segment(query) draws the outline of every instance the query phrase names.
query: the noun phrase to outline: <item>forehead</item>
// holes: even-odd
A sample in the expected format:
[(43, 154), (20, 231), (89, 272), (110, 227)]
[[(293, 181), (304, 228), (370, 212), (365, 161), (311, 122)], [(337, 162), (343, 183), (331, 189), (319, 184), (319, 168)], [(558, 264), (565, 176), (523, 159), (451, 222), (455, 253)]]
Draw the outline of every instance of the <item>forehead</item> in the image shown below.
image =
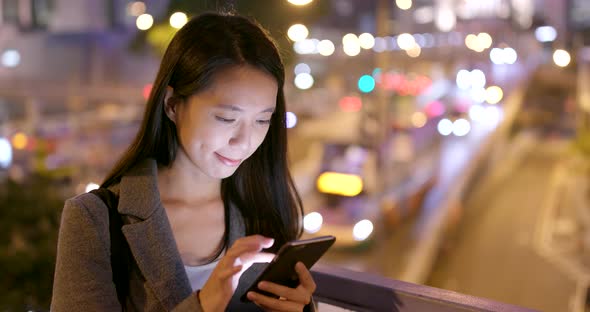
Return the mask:
[(210, 103), (214, 105), (234, 105), (246, 109), (250, 108), (257, 109), (262, 107), (266, 108), (275, 106), (278, 89), (278, 85), (274, 77), (267, 73), (254, 67), (247, 65), (242, 66), (236, 66), (225, 69), (215, 74), (211, 86), (205, 92), (216, 99), (215, 103)]

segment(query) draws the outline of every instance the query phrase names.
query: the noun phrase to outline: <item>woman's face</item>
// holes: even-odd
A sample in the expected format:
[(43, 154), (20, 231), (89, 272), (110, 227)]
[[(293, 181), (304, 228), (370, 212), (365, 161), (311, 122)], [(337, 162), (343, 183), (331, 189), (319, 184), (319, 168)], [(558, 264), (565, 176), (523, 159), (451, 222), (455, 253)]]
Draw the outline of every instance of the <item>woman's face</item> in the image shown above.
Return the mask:
[(263, 141), (269, 129), (271, 117), (275, 109), (278, 86), (276, 80), (270, 75), (249, 65), (228, 68), (218, 73), (214, 78), (212, 85), (208, 88), (188, 98), (186, 103), (177, 104), (175, 120), (181, 145), (178, 155), (185, 164), (187, 160), (203, 173), (212, 178), (225, 178), (231, 176), (242, 162), (253, 154)]

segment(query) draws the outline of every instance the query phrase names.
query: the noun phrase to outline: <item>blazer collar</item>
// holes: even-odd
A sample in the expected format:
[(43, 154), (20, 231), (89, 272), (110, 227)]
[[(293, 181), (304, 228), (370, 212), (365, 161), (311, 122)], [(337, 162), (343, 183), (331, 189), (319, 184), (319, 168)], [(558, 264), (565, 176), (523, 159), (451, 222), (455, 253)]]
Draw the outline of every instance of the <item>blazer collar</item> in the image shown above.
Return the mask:
[(126, 238), (137, 265), (156, 296), (166, 309), (170, 310), (190, 295), (192, 291), (178, 250), (166, 212), (160, 200), (157, 179), (157, 164), (155, 160), (149, 159), (140, 163), (123, 176), (119, 185), (119, 201), (118, 210), (120, 214), (130, 216), (130, 223), (123, 226), (122, 231)]

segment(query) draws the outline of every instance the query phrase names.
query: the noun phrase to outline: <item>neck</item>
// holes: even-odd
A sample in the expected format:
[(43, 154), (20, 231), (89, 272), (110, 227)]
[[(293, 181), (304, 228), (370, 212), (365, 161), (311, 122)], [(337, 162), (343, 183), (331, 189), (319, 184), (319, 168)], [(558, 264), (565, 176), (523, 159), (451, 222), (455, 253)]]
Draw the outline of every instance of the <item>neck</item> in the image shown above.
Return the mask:
[(158, 185), (162, 201), (172, 201), (182, 203), (192, 203), (220, 199), (220, 186), (221, 180), (209, 177), (201, 172), (187, 159), (179, 155), (170, 167), (158, 167)]

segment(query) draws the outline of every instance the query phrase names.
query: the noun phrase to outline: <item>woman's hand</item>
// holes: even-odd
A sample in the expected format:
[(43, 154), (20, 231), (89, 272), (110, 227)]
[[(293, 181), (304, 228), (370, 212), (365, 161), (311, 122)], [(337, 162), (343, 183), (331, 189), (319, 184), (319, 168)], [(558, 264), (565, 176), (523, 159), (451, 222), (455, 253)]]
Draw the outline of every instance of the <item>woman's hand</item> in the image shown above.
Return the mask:
[(312, 295), (316, 289), (316, 285), (309, 271), (302, 262), (298, 262), (295, 267), (300, 283), (297, 288), (291, 288), (277, 284), (265, 281), (263, 281), (258, 284), (258, 288), (264, 291), (275, 294), (281, 298), (278, 299), (270, 297), (254, 292), (248, 292), (247, 297), (256, 304), (267, 311), (279, 311), (283, 312), (292, 311), (303, 311), (304, 307), (311, 302)]
[(248, 262), (259, 253), (262, 249), (271, 247), (275, 241), (271, 238), (269, 238), (259, 235), (251, 235), (239, 239), (230, 247), (214, 269), (211, 275), (199, 293), (199, 299), (204, 312), (224, 311), (232, 296), (235, 289), (235, 280), (240, 277), (236, 275), (242, 271), (243, 264)]

